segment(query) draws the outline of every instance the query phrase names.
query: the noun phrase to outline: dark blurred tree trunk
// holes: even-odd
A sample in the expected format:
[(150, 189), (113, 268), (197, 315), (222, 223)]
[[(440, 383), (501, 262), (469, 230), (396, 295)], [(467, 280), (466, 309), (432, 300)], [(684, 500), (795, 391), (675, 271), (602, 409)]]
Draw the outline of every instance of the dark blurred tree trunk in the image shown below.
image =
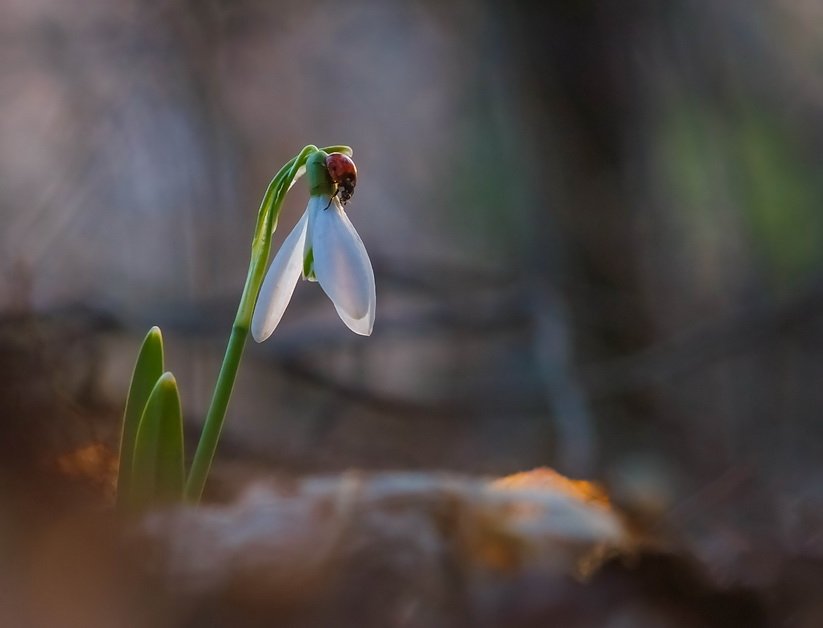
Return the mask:
[[(637, 351), (649, 344), (652, 327), (645, 306), (644, 286), (639, 275), (635, 232), (639, 213), (633, 194), (632, 154), (629, 144), (637, 134), (638, 110), (633, 107), (638, 91), (630, 57), (635, 40), (643, 34), (642, 24), (652, 12), (652, 2), (621, 3), (592, 1), (568, 3), (531, 3), (507, 6), (506, 24), (518, 55), (519, 87), (532, 146), (539, 147), (533, 170), (538, 181), (552, 180), (557, 188), (545, 190), (545, 207), (535, 218), (541, 222), (535, 231), (534, 260), (552, 283), (559, 285), (569, 305), (579, 353), (600, 360)], [(639, 418), (651, 415), (651, 399), (641, 393), (628, 393), (617, 399), (620, 412)], [(548, 256), (543, 252), (559, 245), (564, 249), (559, 267), (546, 268)]]

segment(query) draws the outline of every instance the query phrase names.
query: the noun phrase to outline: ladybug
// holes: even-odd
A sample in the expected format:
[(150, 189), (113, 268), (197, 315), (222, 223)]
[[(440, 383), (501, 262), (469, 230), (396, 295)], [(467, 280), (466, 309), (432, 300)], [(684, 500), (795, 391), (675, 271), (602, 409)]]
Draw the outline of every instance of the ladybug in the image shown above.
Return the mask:
[(357, 176), (357, 172), (356, 167), (352, 159), (346, 155), (341, 153), (332, 153), (327, 156), (325, 161), (328, 172), (336, 188), (335, 196), (338, 196), (344, 205), (352, 198), (356, 184)]

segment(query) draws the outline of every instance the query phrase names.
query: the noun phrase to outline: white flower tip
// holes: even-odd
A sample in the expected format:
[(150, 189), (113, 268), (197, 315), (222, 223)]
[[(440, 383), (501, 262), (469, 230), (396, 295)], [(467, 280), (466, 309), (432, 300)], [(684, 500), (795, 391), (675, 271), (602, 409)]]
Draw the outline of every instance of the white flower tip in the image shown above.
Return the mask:
[(253, 315), (251, 330), (252, 338), (258, 343), (265, 341), (273, 332), (273, 328), (269, 330), (263, 324), (261, 317), (254, 317)]
[(375, 314), (374, 301), (372, 301), (372, 305), (366, 315), (360, 318), (352, 318), (340, 308), (336, 306), (336, 310), (339, 316), (349, 329), (355, 333), (362, 336), (369, 336), (372, 334), (375, 318)]

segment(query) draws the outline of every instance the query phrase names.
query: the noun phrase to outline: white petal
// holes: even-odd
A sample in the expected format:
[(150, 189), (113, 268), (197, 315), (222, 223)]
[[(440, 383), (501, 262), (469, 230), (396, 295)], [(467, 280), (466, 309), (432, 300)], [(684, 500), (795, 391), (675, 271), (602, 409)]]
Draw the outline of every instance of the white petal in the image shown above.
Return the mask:
[(304, 247), (308, 221), (308, 212), (305, 212), (300, 220), (286, 239), (274, 258), (268, 270), (259, 293), (252, 319), (251, 331), (255, 341), (261, 342), (270, 336), (280, 321), (291, 298), (302, 269)]
[(313, 232), (316, 216), (327, 208), (331, 210), (331, 196), (311, 196), (307, 205), (308, 223), (305, 250), (305, 255), (308, 255), (313, 246)]
[(362, 335), (370, 335), (373, 326), (376, 302), (374, 274), (365, 247), (336, 197), (327, 210), (319, 203), (309, 206), (312, 213), (312, 244), (315, 274), (321, 286), (333, 302), (342, 320), (353, 331)]

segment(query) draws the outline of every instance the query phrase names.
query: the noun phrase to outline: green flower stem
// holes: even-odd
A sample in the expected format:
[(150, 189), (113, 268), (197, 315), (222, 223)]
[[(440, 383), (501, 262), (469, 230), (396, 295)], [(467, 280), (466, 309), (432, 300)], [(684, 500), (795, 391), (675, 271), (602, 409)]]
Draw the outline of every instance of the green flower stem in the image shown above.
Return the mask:
[[(196, 504), (201, 498), (217, 446), (239, 366), (248, 336), (253, 310), (264, 275), (271, 247), (271, 238), (277, 223), (284, 198), (291, 185), (309, 158), (318, 152), (317, 146), (309, 145), (283, 167), (269, 184), (260, 206), (253, 240), (249, 270), (215, 388), (185, 487), (185, 499)], [(351, 149), (345, 146), (333, 146), (322, 149), (325, 152), (341, 152), (351, 155)]]
[(185, 487), (185, 500), (196, 504), (200, 500), (214, 456), (236, 376), (248, 333), (248, 329), (235, 325), (232, 329), (227, 348), (200, 438)]

